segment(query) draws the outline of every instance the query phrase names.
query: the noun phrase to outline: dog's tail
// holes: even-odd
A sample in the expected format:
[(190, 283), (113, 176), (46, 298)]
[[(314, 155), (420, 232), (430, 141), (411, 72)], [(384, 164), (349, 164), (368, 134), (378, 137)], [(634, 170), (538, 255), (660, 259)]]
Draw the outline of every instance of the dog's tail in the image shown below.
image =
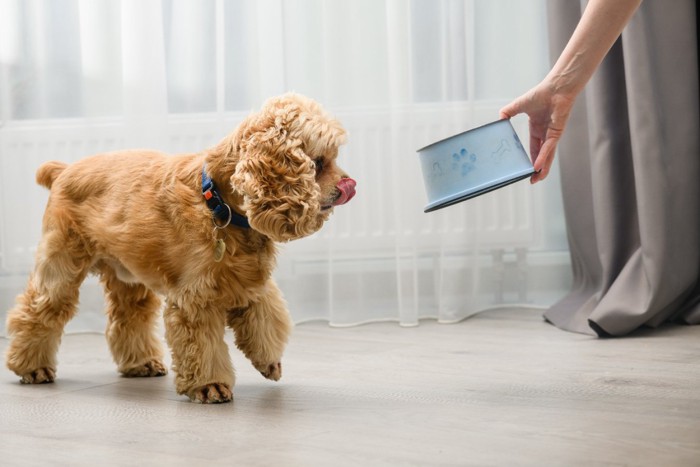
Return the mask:
[(54, 161), (50, 161), (41, 165), (36, 172), (36, 181), (38, 184), (50, 189), (55, 179), (66, 169), (68, 165), (62, 162)]

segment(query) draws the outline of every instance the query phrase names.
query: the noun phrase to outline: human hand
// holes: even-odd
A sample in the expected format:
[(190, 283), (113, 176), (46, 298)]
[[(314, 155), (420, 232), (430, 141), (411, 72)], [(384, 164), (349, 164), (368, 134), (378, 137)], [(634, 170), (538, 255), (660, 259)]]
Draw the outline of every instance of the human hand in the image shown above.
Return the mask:
[(544, 81), (513, 101), (500, 110), (500, 117), (509, 119), (514, 116), (523, 113), (527, 114), (529, 118), (530, 144), (530, 156), (536, 172), (532, 175), (530, 180), (533, 184), (546, 178), (553, 162), (557, 144), (565, 128), (575, 97), (560, 94), (555, 91), (555, 87)]

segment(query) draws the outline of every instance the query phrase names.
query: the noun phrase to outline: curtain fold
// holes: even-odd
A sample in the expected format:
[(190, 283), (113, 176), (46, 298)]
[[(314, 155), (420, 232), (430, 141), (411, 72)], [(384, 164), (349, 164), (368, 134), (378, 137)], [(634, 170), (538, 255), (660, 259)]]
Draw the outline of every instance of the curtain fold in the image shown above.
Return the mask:
[[(698, 323), (698, 274), (700, 263), (700, 121), (698, 109), (698, 62), (696, 0), (675, 1), (672, 9), (662, 1), (645, 1), (601, 65), (573, 110), (568, 127), (559, 147), (563, 194), (574, 277), (571, 291), (544, 314), (547, 320), (563, 329), (602, 336), (622, 336), (644, 326), (656, 327), (670, 320)], [(582, 4), (563, 0), (550, 0), (550, 36), (552, 59), (556, 58), (568, 40), (582, 12)]]

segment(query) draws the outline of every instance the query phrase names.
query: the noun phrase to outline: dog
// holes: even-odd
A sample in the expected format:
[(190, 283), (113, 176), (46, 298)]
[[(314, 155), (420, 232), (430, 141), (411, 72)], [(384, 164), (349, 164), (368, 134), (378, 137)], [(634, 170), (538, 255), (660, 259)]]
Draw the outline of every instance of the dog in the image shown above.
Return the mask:
[(283, 296), (272, 277), (277, 253), (275, 244), (305, 237), (319, 230), (337, 206), (347, 203), (355, 194), (356, 183), (336, 163), (339, 147), (346, 142), (346, 130), (313, 100), (292, 92), (266, 101), (259, 112), (250, 114), (234, 131), (215, 146), (200, 153), (173, 156), (146, 150), (121, 151), (88, 157), (71, 165), (52, 161), (39, 166), (36, 181), (51, 191), (43, 218), (42, 233), (29, 283), (6, 318), (10, 341), (6, 356), (6, 364), (25, 384), (54, 382), (57, 365), (56, 356), (65, 324), (76, 314), (79, 286), (90, 272), (98, 275), (105, 292), (107, 323), (106, 338), (119, 372), (128, 377), (166, 375), (163, 351), (156, 333), (157, 320), (162, 308), (166, 340), (171, 351), (177, 393), (200, 403), (218, 403), (232, 401), (235, 376), (224, 334), (227, 325), (234, 333), (236, 345), (266, 379), (278, 381), (282, 373), (281, 358), (293, 326)]

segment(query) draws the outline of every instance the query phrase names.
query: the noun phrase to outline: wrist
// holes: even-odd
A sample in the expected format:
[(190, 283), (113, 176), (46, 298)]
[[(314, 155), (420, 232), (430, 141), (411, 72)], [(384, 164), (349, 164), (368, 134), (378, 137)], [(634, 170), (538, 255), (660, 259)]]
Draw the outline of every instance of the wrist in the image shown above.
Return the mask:
[(544, 81), (549, 91), (552, 96), (558, 96), (570, 100), (574, 100), (584, 87), (586, 82), (585, 76), (577, 66), (573, 65), (561, 70), (553, 69), (547, 76)]

